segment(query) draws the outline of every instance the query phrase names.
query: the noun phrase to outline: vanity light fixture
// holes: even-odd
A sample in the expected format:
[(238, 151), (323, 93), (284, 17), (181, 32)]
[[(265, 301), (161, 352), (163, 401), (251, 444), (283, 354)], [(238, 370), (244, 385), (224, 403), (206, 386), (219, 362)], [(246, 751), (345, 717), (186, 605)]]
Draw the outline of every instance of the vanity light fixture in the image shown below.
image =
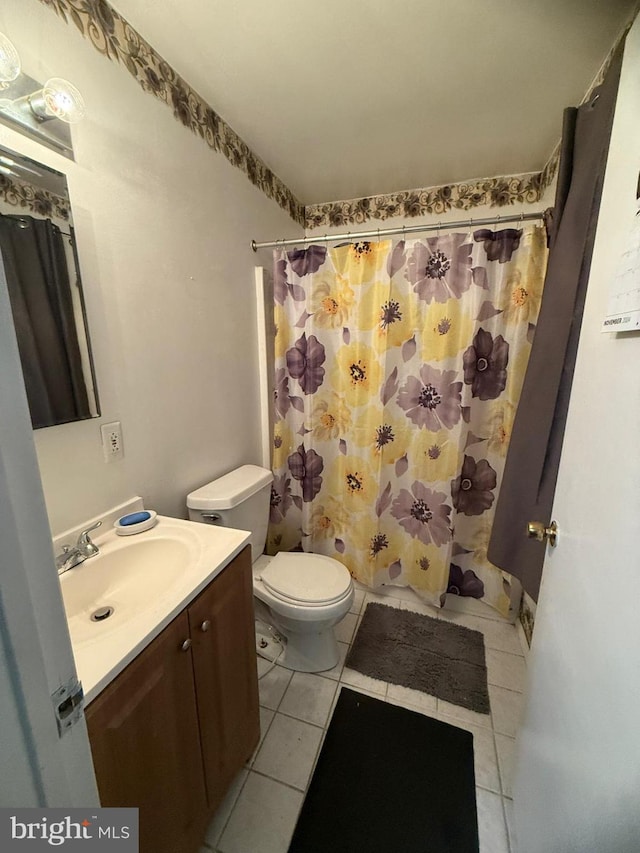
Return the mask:
[(0, 33), (0, 89), (6, 88), (7, 84), (15, 80), (19, 76), (21, 69), (20, 59), (17, 51), (14, 45), (4, 34)]
[(23, 115), (30, 112), (34, 119), (41, 123), (55, 118), (70, 124), (80, 121), (85, 115), (85, 106), (83, 98), (77, 88), (68, 81), (62, 78), (49, 78), (43, 87), (29, 94), (21, 97), (11, 102), (10, 109), (18, 114)]
[(69, 125), (79, 121), (85, 116), (85, 104), (80, 92), (73, 84), (63, 78), (52, 77), (42, 85), (20, 71), (20, 61), (16, 49), (6, 36), (0, 35), (0, 120), (71, 158), (73, 151)]

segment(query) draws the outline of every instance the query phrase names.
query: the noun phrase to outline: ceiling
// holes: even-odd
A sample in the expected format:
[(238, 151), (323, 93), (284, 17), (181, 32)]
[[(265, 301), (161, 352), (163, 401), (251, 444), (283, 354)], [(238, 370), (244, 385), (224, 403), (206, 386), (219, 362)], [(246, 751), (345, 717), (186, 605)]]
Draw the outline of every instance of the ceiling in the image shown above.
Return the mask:
[(329, 0), (112, 0), (112, 4), (274, 171), (303, 204), (361, 197), (478, 178), (542, 170), (560, 136), (563, 107), (578, 104), (636, 4), (634, 0)]

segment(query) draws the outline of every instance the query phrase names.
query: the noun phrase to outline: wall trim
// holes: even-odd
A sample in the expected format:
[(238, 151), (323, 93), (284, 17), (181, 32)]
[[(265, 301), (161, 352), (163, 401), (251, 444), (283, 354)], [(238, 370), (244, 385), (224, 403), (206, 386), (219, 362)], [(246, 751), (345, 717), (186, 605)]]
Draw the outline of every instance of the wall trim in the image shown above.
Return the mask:
[[(413, 218), (428, 215), (439, 215), (453, 210), (470, 211), (477, 207), (503, 207), (516, 203), (537, 204), (553, 181), (557, 171), (560, 146), (558, 142), (542, 171), (515, 175), (473, 179), (439, 186), (411, 189), (388, 194), (303, 206), (289, 189), (214, 110), (106, 0), (39, 0), (67, 23), (71, 21), (96, 50), (111, 61), (121, 64), (146, 93), (154, 96), (172, 108), (174, 117), (246, 175), (249, 180), (269, 198), (275, 201), (297, 223), (308, 229), (324, 226), (339, 226), (395, 217)], [(618, 37), (585, 96), (585, 100), (600, 82), (616, 48), (631, 25), (630, 21)]]
[(26, 209), (40, 216), (55, 216), (66, 221), (70, 220), (70, 204), (68, 199), (33, 185), (26, 181), (0, 173), (0, 199), (13, 207)]
[(477, 207), (503, 207), (516, 203), (537, 204), (555, 177), (559, 153), (558, 147), (542, 171), (517, 175), (485, 178), (433, 187), (407, 190), (390, 194), (311, 205), (305, 208), (307, 229), (323, 226), (341, 226), (349, 224), (362, 224), (372, 219), (383, 220), (393, 217), (413, 218), (422, 216), (443, 214), (453, 210), (470, 211)]
[(525, 594), (523, 594), (520, 607), (519, 618), (519, 622), (522, 628), (527, 645), (530, 647), (532, 639), (535, 622), (535, 603)]
[(123, 66), (146, 93), (154, 96), (172, 108), (174, 117), (197, 136), (204, 140), (211, 149), (220, 153), (234, 166), (240, 169), (255, 186), (287, 212), (296, 223), (304, 225), (304, 208), (288, 188), (213, 109), (150, 45), (106, 0), (38, 0), (68, 23), (72, 22), (84, 37), (88, 39), (96, 50), (108, 59)]

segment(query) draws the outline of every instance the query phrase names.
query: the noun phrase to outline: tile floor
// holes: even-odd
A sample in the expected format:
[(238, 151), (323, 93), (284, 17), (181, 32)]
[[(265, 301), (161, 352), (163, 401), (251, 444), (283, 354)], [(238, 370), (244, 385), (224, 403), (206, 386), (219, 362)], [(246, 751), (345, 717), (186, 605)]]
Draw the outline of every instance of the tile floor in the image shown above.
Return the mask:
[[(472, 731), (474, 738), (477, 803), (481, 853), (516, 853), (512, 829), (511, 766), (517, 729), (523, 701), (526, 665), (516, 627), (499, 620), (449, 611), (439, 611), (417, 601), (376, 595), (359, 589), (352, 610), (337, 628), (342, 659), (333, 670), (320, 674), (294, 673), (277, 665), (260, 680), (261, 741), (254, 755), (238, 776), (207, 831), (203, 853), (286, 853), (330, 716), (342, 684)], [(344, 661), (364, 608), (370, 600), (419, 611), (482, 631), (485, 638), (491, 715), (479, 714), (413, 690), (381, 682), (344, 667)], [(259, 675), (271, 667), (267, 661), (258, 659)]]

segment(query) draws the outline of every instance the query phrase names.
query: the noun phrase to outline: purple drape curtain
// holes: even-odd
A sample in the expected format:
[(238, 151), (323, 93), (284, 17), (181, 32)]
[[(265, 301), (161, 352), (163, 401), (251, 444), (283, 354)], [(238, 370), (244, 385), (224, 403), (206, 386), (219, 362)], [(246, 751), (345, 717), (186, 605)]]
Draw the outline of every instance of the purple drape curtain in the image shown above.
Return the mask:
[(545, 544), (525, 537), (528, 521), (549, 522), (552, 508), (590, 266), (622, 58), (621, 44), (613, 58), (603, 83), (583, 106), (565, 111), (563, 146), (551, 233), (549, 259), (539, 320), (508, 453), (487, 556), (494, 563), (520, 579), (526, 592), (537, 600), (545, 554)]

